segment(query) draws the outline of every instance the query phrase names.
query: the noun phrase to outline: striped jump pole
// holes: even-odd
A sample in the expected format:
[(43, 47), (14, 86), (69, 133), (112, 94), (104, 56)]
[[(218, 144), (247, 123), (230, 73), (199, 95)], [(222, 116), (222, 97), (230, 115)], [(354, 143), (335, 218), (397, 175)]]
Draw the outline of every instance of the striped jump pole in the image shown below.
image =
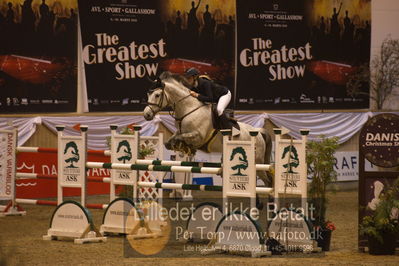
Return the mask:
[[(203, 167), (221, 168), (222, 167), (222, 163), (210, 162), (192, 162), (178, 161), (158, 160), (146, 160), (138, 159), (137, 161), (136, 159), (136, 164), (149, 165), (171, 166), (180, 166)], [(272, 165), (268, 164), (256, 164), (256, 170), (261, 171), (269, 171), (272, 167)]]
[(179, 189), (188, 190), (207, 191), (222, 191), (223, 187), (221, 186), (201, 185), (187, 184), (167, 183), (144, 182), (143, 182), (138, 182), (138, 186), (141, 187), (161, 188), (164, 189)]
[[(179, 189), (188, 190), (207, 191), (223, 191), (223, 186), (203, 185), (186, 184), (166, 183), (144, 182), (138, 182), (138, 186), (141, 187), (161, 188), (164, 189)], [(256, 193), (259, 194), (272, 194), (274, 190), (272, 189), (274, 188), (266, 187), (256, 187)]]
[[(19, 172), (15, 174), (18, 179), (46, 179), (55, 180), (59, 177), (56, 175), (39, 174), (35, 173), (25, 173)], [(110, 183), (110, 178), (108, 177), (87, 177), (87, 180), (90, 182), (97, 182)]]
[[(17, 198), (15, 203), (22, 204), (36, 205), (53, 206), (58, 206), (57, 201), (42, 200), (32, 199), (23, 199)], [(108, 206), (108, 204), (94, 204), (88, 203), (84, 206), (87, 208), (94, 209), (106, 209)]]
[(39, 205), (54, 206), (58, 206), (57, 201), (42, 200), (32, 199), (23, 199), (17, 198), (16, 201), (17, 203), (22, 204)]
[(220, 175), (223, 168), (217, 167), (205, 167), (183, 166), (175, 166), (153, 165), (132, 164), (112, 163), (91, 162), (87, 162), (86, 165), (87, 168), (103, 168), (108, 169), (131, 170), (153, 171), (168, 172), (176, 172), (197, 173), (216, 174)]
[(24, 147), (20, 146), (22, 147), (17, 147), (17, 152), (35, 153), (57, 153), (57, 149), (56, 148), (52, 148), (34, 147)]
[[(52, 148), (34, 147), (25, 147), (19, 146), (21, 147), (17, 147), (17, 152), (36, 153), (56, 153), (58, 152), (57, 148)], [(109, 150), (89, 150), (86, 152), (90, 155), (98, 155), (109, 156), (111, 155), (111, 151)]]
[(108, 206), (108, 204), (102, 204), (90, 203), (86, 203), (85, 207), (91, 209), (106, 209)]
[[(222, 167), (222, 163), (210, 162), (189, 162), (181, 161), (159, 160), (150, 160), (138, 159), (135, 164), (151, 165), (174, 166), (181, 166), (204, 167)], [(17, 152), (38, 153), (57, 153), (57, 148), (29, 147), (17, 147)], [(111, 150), (89, 150), (86, 152), (90, 155), (96, 155), (111, 156)], [(269, 171), (271, 165), (267, 164), (256, 164), (256, 169), (258, 170)]]
[(160, 160), (149, 160), (140, 159), (136, 160), (137, 165), (138, 164), (147, 165), (153, 165), (172, 166), (184, 166), (203, 167), (221, 167), (222, 163), (210, 162), (200, 162), (180, 161)]

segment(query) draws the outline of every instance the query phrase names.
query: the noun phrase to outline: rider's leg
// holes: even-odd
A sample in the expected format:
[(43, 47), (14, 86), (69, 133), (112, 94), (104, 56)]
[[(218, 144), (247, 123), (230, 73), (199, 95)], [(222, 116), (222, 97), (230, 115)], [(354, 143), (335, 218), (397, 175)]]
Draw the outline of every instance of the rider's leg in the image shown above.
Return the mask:
[(229, 90), (228, 93), (220, 97), (218, 102), (217, 107), (218, 116), (220, 116), (224, 113), (223, 112), (228, 105), (231, 99), (231, 94)]

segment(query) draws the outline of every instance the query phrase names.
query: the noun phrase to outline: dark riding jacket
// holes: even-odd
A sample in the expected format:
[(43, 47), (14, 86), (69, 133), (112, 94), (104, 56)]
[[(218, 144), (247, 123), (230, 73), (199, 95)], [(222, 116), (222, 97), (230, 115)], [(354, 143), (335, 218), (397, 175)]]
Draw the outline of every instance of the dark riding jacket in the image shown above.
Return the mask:
[(200, 77), (197, 79), (198, 83), (197, 87), (195, 87), (191, 88), (191, 89), (199, 94), (198, 99), (203, 102), (206, 102), (217, 103), (220, 97), (228, 93), (228, 89), (225, 87), (205, 78)]

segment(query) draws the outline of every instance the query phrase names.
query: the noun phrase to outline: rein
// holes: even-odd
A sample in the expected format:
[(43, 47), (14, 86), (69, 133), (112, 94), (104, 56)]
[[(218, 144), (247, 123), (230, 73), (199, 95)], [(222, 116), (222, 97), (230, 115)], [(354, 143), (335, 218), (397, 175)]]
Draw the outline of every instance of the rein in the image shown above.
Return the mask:
[(202, 107), (206, 106), (208, 104), (202, 104), (202, 105), (196, 108), (185, 114), (181, 117), (180, 118), (174, 117), (176, 121), (180, 122), (181, 123), (183, 119), (189, 115)]
[[(179, 118), (174, 115), (174, 114), (170, 112), (169, 114), (173, 117), (178, 124), (180, 126), (178, 126), (180, 134), (182, 133), (181, 130), (181, 126), (183, 119), (193, 113), (199, 109), (204, 106), (206, 106), (206, 104), (203, 104), (199, 106), (188, 112)], [(176, 109), (176, 105), (186, 99), (192, 95), (190, 94), (188, 94), (180, 99), (175, 103), (173, 105), (173, 111), (174, 113)]]
[(163, 101), (165, 95), (166, 102), (169, 103), (168, 97), (164, 90), (164, 87), (161, 87), (162, 92), (160, 101), (159, 103), (155, 103), (147, 101), (147, 104), (150, 109), (154, 114), (156, 113), (152, 107), (150, 106), (155, 106), (159, 108), (161, 111), (162, 107)]

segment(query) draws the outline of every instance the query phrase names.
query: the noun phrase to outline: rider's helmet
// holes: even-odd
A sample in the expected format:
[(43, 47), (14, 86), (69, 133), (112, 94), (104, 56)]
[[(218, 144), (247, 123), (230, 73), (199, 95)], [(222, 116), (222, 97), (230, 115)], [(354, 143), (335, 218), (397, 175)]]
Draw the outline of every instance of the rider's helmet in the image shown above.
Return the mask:
[(185, 72), (185, 76), (187, 77), (198, 76), (200, 74), (199, 70), (193, 67), (191, 68), (190, 68)]

